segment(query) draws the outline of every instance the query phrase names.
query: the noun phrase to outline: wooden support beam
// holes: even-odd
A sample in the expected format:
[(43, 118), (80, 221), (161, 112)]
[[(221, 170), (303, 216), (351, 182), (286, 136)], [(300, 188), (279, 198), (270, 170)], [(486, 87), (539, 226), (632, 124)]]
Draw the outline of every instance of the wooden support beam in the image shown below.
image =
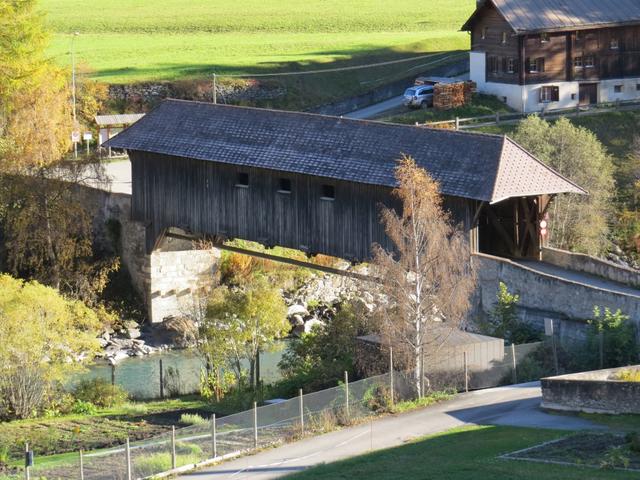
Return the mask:
[(228, 245), (217, 239), (212, 240), (211, 237), (183, 234), (169, 231), (165, 233), (166, 237), (184, 240), (194, 241), (206, 239), (210, 241), (213, 247), (225, 250), (287, 264), (298, 266), (303, 268), (307, 268), (327, 273), (339, 275), (365, 281), (371, 281), (378, 282), (377, 278), (370, 276), (326, 266), (266, 253)]

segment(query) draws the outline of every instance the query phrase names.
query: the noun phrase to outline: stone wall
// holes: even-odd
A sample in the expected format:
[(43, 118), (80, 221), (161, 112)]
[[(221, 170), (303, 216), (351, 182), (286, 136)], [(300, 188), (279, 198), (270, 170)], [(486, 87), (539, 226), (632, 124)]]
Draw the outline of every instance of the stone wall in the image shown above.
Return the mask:
[(640, 382), (631, 382), (612, 380), (612, 376), (617, 372), (631, 368), (640, 368), (639, 366), (626, 367), (571, 374), (541, 379), (543, 400), (541, 406), (550, 409), (568, 411), (578, 411), (590, 413), (625, 414), (640, 414)]
[[(152, 105), (165, 98), (174, 98), (210, 102), (212, 101), (212, 80), (187, 81), (155, 83), (113, 84), (109, 85), (109, 98), (118, 101), (124, 101), (132, 105)], [(231, 83), (227, 82), (217, 84), (217, 99), (219, 103), (242, 103), (276, 99), (285, 96), (287, 92), (286, 88), (273, 82), (261, 82), (254, 80), (238, 80)]]
[(496, 301), (499, 282), (504, 282), (511, 291), (520, 295), (519, 312), (522, 320), (529, 322), (542, 329), (544, 325), (544, 318), (551, 318), (558, 321), (560, 341), (570, 341), (583, 339), (586, 328), (586, 320), (592, 318), (594, 306), (608, 307), (615, 310), (619, 308), (640, 326), (640, 296), (633, 296), (584, 285), (551, 275), (543, 274), (506, 259), (482, 254), (475, 254), (473, 260), (478, 276), (478, 313), (489, 313)]
[(198, 308), (202, 292), (212, 287), (215, 281), (220, 255), (220, 250), (212, 248), (198, 249), (189, 241), (170, 239), (164, 239), (151, 255), (147, 254), (145, 248), (145, 228), (141, 223), (131, 221), (130, 215), (131, 205), (131, 197), (126, 194), (110, 193), (99, 189), (83, 188), (82, 192), (88, 205), (94, 210), (94, 230), (97, 243), (102, 243), (105, 248), (112, 248), (114, 229), (119, 232), (115, 247), (121, 257), (122, 267), (127, 269), (133, 286), (145, 301), (149, 320), (153, 323), (162, 322), (163, 318), (193, 314)]
[(640, 271), (585, 254), (575, 253), (548, 247), (542, 247), (542, 260), (546, 262), (560, 267), (591, 274), (599, 276), (606, 279), (640, 288)]

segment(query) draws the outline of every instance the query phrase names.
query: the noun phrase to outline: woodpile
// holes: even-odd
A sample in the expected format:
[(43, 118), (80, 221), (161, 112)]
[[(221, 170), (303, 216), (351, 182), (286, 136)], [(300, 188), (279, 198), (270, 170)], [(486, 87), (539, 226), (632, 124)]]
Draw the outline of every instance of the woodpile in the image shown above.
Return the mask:
[(434, 87), (433, 107), (437, 110), (446, 110), (466, 105), (471, 102), (473, 94), (476, 90), (476, 86), (475, 82), (469, 81), (464, 82), (448, 83), (437, 83)]

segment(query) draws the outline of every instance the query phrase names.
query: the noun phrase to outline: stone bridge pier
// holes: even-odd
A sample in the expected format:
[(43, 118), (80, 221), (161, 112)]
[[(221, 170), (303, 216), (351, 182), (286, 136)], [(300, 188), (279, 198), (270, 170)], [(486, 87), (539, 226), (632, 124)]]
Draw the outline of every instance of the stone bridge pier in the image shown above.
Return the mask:
[(165, 318), (189, 315), (197, 315), (202, 307), (203, 294), (211, 289), (216, 281), (221, 251), (216, 248), (196, 246), (193, 241), (164, 237), (152, 254), (147, 254), (145, 248), (145, 225), (131, 220), (131, 198), (129, 194), (111, 193), (94, 189), (87, 189), (89, 199), (95, 206), (94, 227), (96, 234), (96, 241), (111, 242), (121, 256), (122, 266), (130, 275), (133, 288), (140, 294), (146, 306), (149, 322), (154, 323), (162, 322)]

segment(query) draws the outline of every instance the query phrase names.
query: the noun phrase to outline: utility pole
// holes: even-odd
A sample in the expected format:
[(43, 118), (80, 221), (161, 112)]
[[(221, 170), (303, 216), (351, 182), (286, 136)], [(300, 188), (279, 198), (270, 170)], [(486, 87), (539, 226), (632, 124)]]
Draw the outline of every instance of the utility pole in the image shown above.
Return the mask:
[[(76, 83), (75, 60), (75, 40), (79, 33), (77, 31), (72, 34), (71, 49), (72, 71), (72, 100), (73, 122), (73, 126), (74, 132), (78, 131), (78, 127), (76, 105)], [(77, 139), (74, 136), (73, 140), (74, 148), (74, 159), (78, 157)]]

